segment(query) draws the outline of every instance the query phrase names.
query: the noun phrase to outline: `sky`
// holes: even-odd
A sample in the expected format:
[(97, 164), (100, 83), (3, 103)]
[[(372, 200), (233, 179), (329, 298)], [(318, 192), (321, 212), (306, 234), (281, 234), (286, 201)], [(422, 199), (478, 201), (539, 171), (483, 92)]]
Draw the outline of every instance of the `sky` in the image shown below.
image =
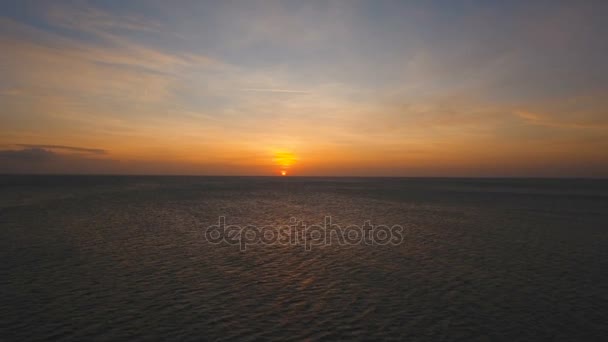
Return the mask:
[(608, 177), (608, 18), (608, 2), (598, 1), (227, 1), (24, 1), (0, 1), (0, 173), (255, 175), (336, 176), (521, 177)]

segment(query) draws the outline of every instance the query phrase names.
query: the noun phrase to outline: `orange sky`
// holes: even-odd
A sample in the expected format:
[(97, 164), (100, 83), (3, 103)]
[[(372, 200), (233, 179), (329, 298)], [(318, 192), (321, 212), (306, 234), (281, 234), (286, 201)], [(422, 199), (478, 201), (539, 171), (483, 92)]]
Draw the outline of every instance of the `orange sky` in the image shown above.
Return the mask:
[(142, 5), (45, 2), (2, 9), (0, 20), (0, 70), (0, 173), (99, 173), (238, 175), (279, 175), (283, 169), (290, 175), (397, 176), (608, 176), (608, 69), (602, 59), (608, 51), (602, 8), (588, 4), (519, 5), (488, 3), (482, 9), (473, 5), (389, 4), (375, 8), (375, 2), (302, 3), (285, 1), (244, 4), (198, 3), (176, 7), (168, 3)]

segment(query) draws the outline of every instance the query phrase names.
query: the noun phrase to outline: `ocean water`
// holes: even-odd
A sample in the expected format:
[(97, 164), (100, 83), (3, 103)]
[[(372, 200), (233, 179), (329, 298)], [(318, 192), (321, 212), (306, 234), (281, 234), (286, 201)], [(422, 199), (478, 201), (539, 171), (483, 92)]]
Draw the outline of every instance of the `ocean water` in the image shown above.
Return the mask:
[[(339, 340), (482, 341), (598, 341), (608, 337), (608, 180), (352, 178), (50, 176), (0, 176), (0, 341), (181, 340)], [(368, 220), (375, 225), (398, 225), (404, 228), (400, 244), (318, 244), (308, 250), (301, 244), (251, 244), (243, 251), (235, 244), (210, 242), (204, 232), (222, 216), (230, 225), (278, 228), (294, 221), (320, 225), (328, 215), (338, 226), (361, 225)]]

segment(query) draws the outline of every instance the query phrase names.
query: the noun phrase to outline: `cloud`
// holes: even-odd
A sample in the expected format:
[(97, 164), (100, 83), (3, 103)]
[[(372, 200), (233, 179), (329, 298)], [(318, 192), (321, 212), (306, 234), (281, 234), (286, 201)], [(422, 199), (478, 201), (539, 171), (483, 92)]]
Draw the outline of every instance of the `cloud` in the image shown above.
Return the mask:
[(514, 111), (515, 116), (521, 119), (528, 124), (540, 126), (562, 128), (593, 130), (608, 130), (608, 96), (607, 98), (608, 91), (598, 91), (591, 93), (580, 95), (527, 104), (524, 108)]
[(88, 148), (78, 147), (59, 145), (47, 145), (25, 144), (16, 144), (16, 146), (24, 147), (30, 149), (35, 149), (39, 150), (46, 149), (51, 149), (51, 150), (55, 149), (75, 152), (79, 152), (99, 155), (108, 153), (107, 151), (102, 149)]
[[(89, 158), (90, 153), (66, 154), (53, 151), (50, 149), (38, 147), (29, 147), (17, 150), (0, 150), (0, 173), (36, 174), (55, 173), (104, 173), (116, 169), (115, 162), (109, 159)], [(49, 145), (54, 149), (74, 151), (72, 150), (80, 150), (80, 148), (60, 146)]]
[(525, 111), (516, 111), (515, 114), (529, 124), (542, 126), (549, 127), (570, 128), (577, 129), (597, 129), (604, 130), (608, 129), (608, 123), (596, 122), (585, 122), (582, 120), (578, 120), (575, 118), (571, 121), (565, 121), (550, 115)]
[[(0, 18), (0, 46), (2, 50), (3, 78), (0, 82), (0, 95), (5, 98), (3, 115), (11, 115), (10, 120), (15, 122), (18, 116), (29, 117), (30, 121), (45, 122), (55, 126), (74, 127), (80, 125), (80, 129), (71, 132), (86, 130), (97, 132), (103, 127), (113, 126), (112, 132), (142, 130), (159, 116), (166, 117), (168, 111), (182, 105), (179, 100), (182, 88), (195, 88), (190, 84), (192, 76), (221, 71), (225, 64), (203, 55), (182, 51), (166, 51), (157, 47), (151, 47), (115, 34), (95, 31), (96, 39), (83, 40), (75, 39), (80, 35), (66, 34), (62, 31), (43, 30), (5, 18)], [(30, 125), (26, 127), (28, 131), (38, 124)]]
[(80, 150), (80, 148), (62, 146), (57, 149), (57, 145), (49, 145), (49, 149), (39, 147), (8, 150), (0, 150), (0, 174), (164, 174), (187, 175), (260, 175), (267, 174), (268, 165), (253, 165), (251, 160), (243, 156), (239, 159), (229, 159), (201, 162), (177, 161), (119, 159), (104, 157), (99, 157), (94, 153), (62, 153), (53, 151), (50, 149), (67, 150)]
[[(128, 97), (131, 100), (141, 100), (145, 98), (153, 100), (164, 99), (171, 95), (174, 85), (180, 83), (179, 76), (189, 72), (220, 69), (226, 66), (221, 62), (204, 55), (181, 51), (167, 51), (159, 47), (149, 46), (112, 32), (96, 29), (91, 32), (95, 39), (74, 39), (73, 35), (54, 33), (16, 22), (10, 19), (0, 18), (0, 44), (6, 52), (3, 56), (3, 62), (7, 67), (8, 79), (23, 84), (31, 90), (33, 86), (56, 92), (69, 91), (76, 95), (105, 95), (117, 99)], [(79, 33), (76, 27), (69, 27), (76, 30), (72, 33)]]
[(99, 8), (88, 6), (81, 4), (68, 6), (64, 6), (53, 4), (45, 8), (46, 17), (55, 25), (73, 29), (92, 32), (110, 30), (122, 30), (148, 32), (157, 34), (165, 31), (163, 26), (157, 22), (150, 21), (143, 17), (131, 14), (119, 13), (110, 13)]
[(24, 163), (29, 164), (38, 163), (51, 160), (55, 157), (55, 153), (41, 148), (26, 148), (28, 149), (14, 150), (0, 150), (0, 160), (4, 167), (10, 170), (14, 164), (19, 163)]
[[(89, 156), (105, 155), (106, 151), (102, 149), (98, 149), (58, 145), (17, 144), (15, 146), (23, 147), (19, 149), (0, 150), (0, 172), (5, 173), (36, 173), (53, 172), (61, 170), (65, 172), (69, 172), (70, 168), (83, 169), (89, 169), (90, 166), (99, 166), (110, 161), (109, 159), (91, 158)], [(63, 152), (77, 152), (75, 153), (61, 153)]]
[(285, 89), (262, 88), (261, 88), (241, 88), (243, 89), (238, 89), (239, 91), (250, 92), (261, 92), (280, 93), (284, 93), (303, 94), (310, 94), (310, 92), (308, 91), (299, 90)]

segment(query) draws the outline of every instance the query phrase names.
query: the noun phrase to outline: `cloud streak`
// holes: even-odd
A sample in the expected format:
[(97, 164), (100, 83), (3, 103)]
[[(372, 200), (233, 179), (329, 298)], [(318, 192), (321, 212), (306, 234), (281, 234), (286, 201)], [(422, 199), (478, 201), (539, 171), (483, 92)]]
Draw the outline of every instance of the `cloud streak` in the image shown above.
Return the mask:
[(30, 149), (42, 149), (61, 150), (73, 152), (85, 153), (98, 155), (102, 155), (107, 153), (107, 151), (103, 149), (88, 148), (78, 147), (59, 145), (47, 145), (41, 144), (43, 145), (35, 144), (14, 144), (17, 146), (24, 147)]
[(278, 93), (282, 93), (301, 94), (310, 94), (310, 92), (308, 91), (299, 90), (287, 89), (266, 88), (242, 88), (237, 90), (247, 92), (259, 92)]

